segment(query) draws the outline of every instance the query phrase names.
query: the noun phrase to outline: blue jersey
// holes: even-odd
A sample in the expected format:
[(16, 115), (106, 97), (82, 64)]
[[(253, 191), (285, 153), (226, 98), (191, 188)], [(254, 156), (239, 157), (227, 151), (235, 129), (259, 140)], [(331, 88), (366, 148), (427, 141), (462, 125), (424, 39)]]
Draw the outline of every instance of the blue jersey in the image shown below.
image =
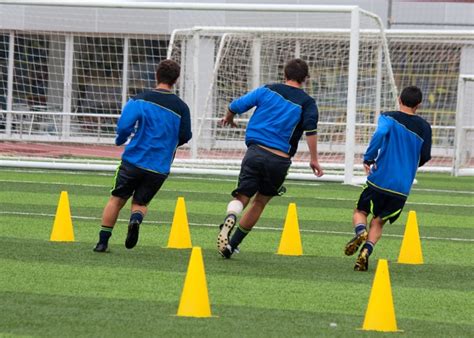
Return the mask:
[(302, 89), (282, 84), (273, 84), (260, 87), (233, 101), (229, 106), (229, 110), (235, 114), (241, 114), (256, 106), (256, 108), (247, 126), (245, 142), (247, 146), (252, 144), (256, 144), (279, 150), (292, 156), (296, 153), (298, 142), (304, 132), (309, 136), (317, 133), (318, 110), (314, 99), (307, 94)]
[(376, 168), (372, 169), (367, 179), (367, 183), (383, 193), (389, 194), (406, 199), (409, 193), (415, 177), (418, 167), (421, 166), (431, 159), (431, 127), (424, 119), (416, 115), (412, 115), (404, 113), (398, 111), (382, 113), (378, 122), (378, 126), (371, 140), (368, 148), (364, 156), (364, 162), (372, 164), (375, 160)]
[(129, 136), (134, 133), (130, 142), (125, 148), (122, 159), (138, 167), (167, 175), (170, 171), (171, 164), (177, 147), (187, 142), (192, 138), (189, 108), (177, 95), (165, 90), (152, 90), (140, 94), (129, 100), (123, 109), (117, 125), (117, 135), (115, 143), (119, 145), (124, 144)]

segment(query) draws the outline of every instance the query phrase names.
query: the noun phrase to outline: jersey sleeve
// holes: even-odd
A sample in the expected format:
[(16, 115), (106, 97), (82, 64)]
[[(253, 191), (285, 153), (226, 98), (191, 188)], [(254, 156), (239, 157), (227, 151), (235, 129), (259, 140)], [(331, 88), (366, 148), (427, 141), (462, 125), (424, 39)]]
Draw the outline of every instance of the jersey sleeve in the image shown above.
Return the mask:
[(315, 101), (312, 97), (303, 105), (302, 118), (302, 126), (306, 136), (314, 135), (317, 134), (317, 127), (319, 115), (318, 109)]
[(242, 114), (254, 107), (258, 104), (260, 95), (261, 95), (264, 87), (260, 87), (255, 89), (240, 97), (232, 101), (229, 106), (229, 111), (235, 114)]
[(141, 114), (141, 110), (138, 106), (138, 102), (132, 99), (127, 102), (122, 111), (121, 115), (117, 124), (116, 133), (117, 135), (115, 141), (115, 145), (121, 145), (125, 143), (130, 135), (134, 130), (136, 122), (140, 119)]
[(432, 132), (431, 128), (427, 123), (426, 130), (426, 131), (423, 136), (423, 142), (421, 150), (419, 165), (420, 168), (422, 166), (431, 159), (431, 155), (432, 137)]
[(180, 124), (179, 135), (178, 146), (180, 146), (188, 142), (192, 137), (191, 125), (190, 112), (188, 106), (184, 103), (181, 113), (181, 120)]
[(384, 137), (388, 134), (393, 123), (392, 119), (384, 115), (380, 115), (377, 128), (375, 132), (372, 137), (366, 152), (364, 155), (364, 161), (369, 163), (375, 161), (378, 154), (378, 152), (381, 147)]

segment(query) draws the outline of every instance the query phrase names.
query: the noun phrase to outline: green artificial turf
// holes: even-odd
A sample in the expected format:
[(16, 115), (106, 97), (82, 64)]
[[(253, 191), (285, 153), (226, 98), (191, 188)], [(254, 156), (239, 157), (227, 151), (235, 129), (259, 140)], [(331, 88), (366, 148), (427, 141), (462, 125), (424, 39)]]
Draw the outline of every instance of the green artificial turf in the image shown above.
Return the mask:
[[(174, 175), (169, 178), (151, 204), (140, 233), (140, 239), (136, 248), (128, 250), (123, 246), (129, 214), (128, 205), (122, 212), (110, 242), (110, 253), (100, 254), (92, 252), (98, 234), (102, 209), (108, 199), (113, 173), (96, 173), (0, 169), (0, 309), (0, 336), (84, 336), (93, 337), (141, 336), (258, 337), (325, 336), (346, 337), (350, 335), (377, 336), (382, 333), (360, 331), (372, 285), (377, 259), (388, 259), (394, 303), (398, 326), (407, 336), (474, 337), (474, 183), (474, 177), (455, 178), (439, 174), (420, 174), (402, 215), (395, 224), (386, 226), (383, 237), (377, 245), (366, 273), (352, 271), (355, 257), (344, 257), (343, 246), (352, 237), (351, 214), (361, 188), (334, 183), (287, 182), (287, 194), (271, 201), (258, 224), (241, 246), (241, 252), (228, 261), (221, 258), (215, 248), (217, 226), (222, 220), (236, 180), (216, 177)], [(180, 195), (185, 198), (193, 245), (202, 247), (213, 318), (185, 318), (176, 316), (191, 249), (166, 249), (176, 200)], [(416, 210), (425, 265), (402, 265), (396, 263), (409, 210)], [(296, 202), (304, 253), (300, 258), (276, 255), (288, 205)], [(68, 191), (75, 236), (75, 243), (51, 243), (49, 238), (61, 190)]]

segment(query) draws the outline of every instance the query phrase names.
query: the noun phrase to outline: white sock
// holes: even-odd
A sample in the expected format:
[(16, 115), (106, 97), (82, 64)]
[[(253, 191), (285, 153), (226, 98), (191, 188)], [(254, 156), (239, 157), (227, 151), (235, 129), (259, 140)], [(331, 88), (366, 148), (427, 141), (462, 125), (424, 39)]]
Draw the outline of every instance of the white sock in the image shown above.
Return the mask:
[(238, 200), (235, 199), (230, 202), (229, 203), (227, 207), (227, 214), (232, 214), (236, 216), (239, 216), (243, 210), (243, 203)]

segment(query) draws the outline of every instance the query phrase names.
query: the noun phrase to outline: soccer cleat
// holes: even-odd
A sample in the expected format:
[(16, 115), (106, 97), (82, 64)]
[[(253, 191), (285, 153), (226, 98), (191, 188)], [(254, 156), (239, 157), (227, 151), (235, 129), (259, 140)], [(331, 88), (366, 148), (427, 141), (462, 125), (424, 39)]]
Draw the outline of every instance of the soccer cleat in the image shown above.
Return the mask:
[(368, 232), (364, 229), (363, 231), (354, 237), (346, 244), (345, 249), (345, 255), (350, 256), (354, 254), (359, 249), (360, 245), (366, 241), (368, 236)]
[(233, 249), (228, 243), (223, 250), (219, 250), (219, 252), (222, 256), (223, 257), (229, 260), (234, 252), (238, 252), (238, 250)]
[(125, 243), (125, 247), (128, 249), (131, 249), (135, 247), (138, 241), (139, 235), (139, 231), (140, 223), (136, 221), (132, 221), (129, 225), (128, 227), (128, 231)]
[(219, 226), (220, 230), (220, 231), (217, 238), (217, 245), (219, 252), (223, 252), (226, 248), (226, 247), (229, 243), (229, 239), (236, 222), (236, 216), (231, 214), (225, 218), (224, 223)]
[(369, 252), (368, 249), (364, 248), (363, 248), (359, 254), (359, 255), (356, 261), (354, 268), (355, 271), (367, 271), (368, 269)]
[(108, 248), (107, 244), (101, 243), (99, 243), (101, 242), (97, 243), (93, 250), (95, 252), (100, 252), (105, 253), (103, 252), (108, 252)]

